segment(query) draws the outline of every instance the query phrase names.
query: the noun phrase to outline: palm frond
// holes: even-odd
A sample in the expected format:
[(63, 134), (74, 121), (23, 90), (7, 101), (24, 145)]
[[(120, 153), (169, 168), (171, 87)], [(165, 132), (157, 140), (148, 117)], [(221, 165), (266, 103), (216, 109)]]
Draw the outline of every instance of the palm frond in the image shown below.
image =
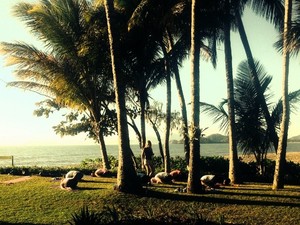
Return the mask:
[(200, 102), (200, 111), (208, 115), (212, 118), (214, 124), (215, 123), (220, 123), (220, 126), (221, 130), (227, 131), (228, 127), (228, 114), (224, 108), (224, 105), (227, 104), (227, 100), (223, 100), (217, 107), (213, 105), (204, 102)]
[(283, 1), (281, 0), (254, 0), (250, 1), (251, 6), (255, 13), (263, 17), (269, 21), (273, 24), (274, 24), (276, 28), (280, 29), (283, 27), (284, 9)]
[(21, 89), (30, 91), (41, 95), (50, 98), (54, 98), (56, 94), (55, 90), (51, 89), (49, 86), (34, 82), (26, 81), (14, 81), (7, 83), (8, 88), (9, 87), (16, 87)]
[(61, 55), (78, 55), (80, 42), (84, 41), (81, 38), (83, 28), (86, 22), (82, 18), (83, 11), (86, 9), (86, 5), (77, 1), (70, 1), (44, 0), (37, 4), (21, 3), (16, 5), (14, 9), (15, 15), (22, 19), (36, 36), (45, 43), (45, 46), (51, 49), (55, 49), (55, 51)]
[[(280, 122), (281, 124), (282, 110), (283, 110), (282, 103), (282, 99), (279, 99), (279, 100), (275, 106), (273, 107), (272, 114), (272, 118), (275, 123), (276, 127), (279, 128)], [(289, 93), (288, 98), (291, 110), (291, 112), (295, 112), (297, 109), (298, 104), (300, 100), (300, 90), (299, 90)]]

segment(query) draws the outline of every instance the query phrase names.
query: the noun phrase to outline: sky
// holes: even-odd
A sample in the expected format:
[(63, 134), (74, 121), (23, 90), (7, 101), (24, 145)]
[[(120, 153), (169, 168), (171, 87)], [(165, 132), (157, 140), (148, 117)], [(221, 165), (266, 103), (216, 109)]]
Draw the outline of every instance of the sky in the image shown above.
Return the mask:
[[(35, 104), (45, 98), (35, 93), (5, 86), (7, 82), (15, 80), (13, 73), (13, 68), (5, 66), (4, 58), (0, 54), (0, 146), (15, 145), (67, 145), (94, 144), (94, 142), (87, 139), (84, 134), (73, 137), (61, 137), (55, 134), (52, 127), (56, 125), (63, 120), (62, 113), (56, 113), (48, 118), (34, 116), (33, 111), (37, 108)], [(266, 70), (273, 78), (270, 91), (274, 94), (272, 102), (277, 102), (281, 95), (282, 65), (282, 56), (273, 48), (273, 44), (278, 38), (278, 34), (270, 24), (253, 14), (250, 10), (246, 10), (243, 19), (246, 31), (252, 51), (254, 57), (259, 60)], [(220, 45), (218, 52), (218, 62), (215, 70), (209, 62), (201, 61), (200, 68), (200, 95), (201, 101), (216, 105), (224, 98), (226, 98), (226, 89), (224, 55), (223, 46)], [(24, 23), (12, 15), (12, 6), (20, 2), (33, 2), (36, 0), (0, 0), (0, 42), (12, 42), (21, 41), (41, 47), (41, 43), (32, 36)], [(289, 91), (294, 91), (300, 88), (300, 56), (292, 58), (290, 63), (289, 86)], [(233, 67), (235, 75), (239, 63), (246, 58), (243, 47), (237, 33), (232, 33)], [(181, 79), (187, 104), (190, 102), (190, 63), (188, 58), (183, 64), (180, 71), (181, 75)], [(210, 118), (201, 114), (200, 119), (200, 128), (207, 128), (204, 135), (209, 135), (215, 133), (222, 133), (219, 129), (218, 124), (214, 124)], [(298, 111), (291, 115), (291, 122), (289, 132), (289, 138), (300, 134), (300, 103)], [(154, 90), (150, 93), (152, 98), (160, 102), (165, 102), (166, 91), (164, 86)], [(179, 105), (174, 81), (173, 83), (172, 94), (172, 111), (179, 111)], [(147, 138), (152, 140), (156, 144), (154, 134), (150, 128), (146, 128), (148, 133)], [(106, 138), (107, 144), (117, 144), (117, 138), (115, 136)], [(135, 134), (130, 130), (130, 135), (131, 143), (136, 143)], [(179, 139), (177, 133), (173, 131), (171, 139)], [(163, 127), (161, 133), (163, 138)]]

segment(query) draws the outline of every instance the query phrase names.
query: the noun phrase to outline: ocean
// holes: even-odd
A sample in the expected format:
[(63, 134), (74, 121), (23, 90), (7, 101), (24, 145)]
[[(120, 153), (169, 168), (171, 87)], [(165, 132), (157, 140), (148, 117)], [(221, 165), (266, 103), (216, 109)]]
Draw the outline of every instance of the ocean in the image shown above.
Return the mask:
[[(0, 146), (0, 156), (14, 156), (14, 166), (64, 166), (80, 164), (84, 159), (93, 159), (101, 157), (99, 146), (95, 145), (66, 145), (62, 146)], [(228, 155), (228, 143), (218, 144), (201, 144), (201, 156), (223, 156)], [(183, 145), (179, 144), (170, 144), (170, 153), (171, 157), (179, 156), (184, 157)], [(287, 150), (289, 152), (300, 152), (300, 142), (289, 142)], [(108, 154), (117, 157), (118, 153), (118, 145), (107, 145), (107, 150)], [(138, 145), (130, 145), (136, 157), (139, 157), (140, 151)], [(11, 166), (11, 161), (7, 159), (0, 159), (0, 166)], [(159, 156), (159, 150), (157, 145), (153, 145), (154, 154)]]

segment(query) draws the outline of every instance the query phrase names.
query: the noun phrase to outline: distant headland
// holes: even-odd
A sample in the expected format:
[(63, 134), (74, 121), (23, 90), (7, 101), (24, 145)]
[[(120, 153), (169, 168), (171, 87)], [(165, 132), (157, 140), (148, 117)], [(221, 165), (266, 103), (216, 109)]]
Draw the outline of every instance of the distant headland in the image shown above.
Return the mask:
[[(212, 135), (201, 137), (200, 142), (201, 143), (228, 143), (228, 136), (220, 134), (212, 134)], [(300, 142), (300, 135), (299, 135), (292, 137), (288, 139), (288, 142)], [(183, 144), (183, 140), (170, 140), (171, 144)]]

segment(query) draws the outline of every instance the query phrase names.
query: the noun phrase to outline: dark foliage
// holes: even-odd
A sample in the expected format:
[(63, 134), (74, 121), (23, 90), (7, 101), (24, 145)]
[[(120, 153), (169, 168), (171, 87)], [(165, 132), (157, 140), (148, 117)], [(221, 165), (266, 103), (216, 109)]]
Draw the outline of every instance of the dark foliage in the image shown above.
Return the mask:
[(146, 225), (151, 224), (161, 225), (174, 224), (201, 225), (208, 225), (227, 224), (222, 221), (222, 218), (220, 218), (220, 222), (212, 222), (205, 219), (200, 215), (190, 215), (187, 217), (180, 217), (180, 215), (172, 215), (174, 216), (166, 215), (164, 216), (160, 215), (153, 218), (148, 218), (147, 215), (141, 216), (143, 215), (135, 215), (134, 212), (128, 212), (128, 210), (114, 206), (105, 206), (102, 212), (97, 212), (90, 211), (87, 207), (83, 207), (79, 212), (72, 215), (72, 219), (68, 224), (75, 225), (83, 225), (87, 224), (92, 225), (138, 225), (142, 224)]

